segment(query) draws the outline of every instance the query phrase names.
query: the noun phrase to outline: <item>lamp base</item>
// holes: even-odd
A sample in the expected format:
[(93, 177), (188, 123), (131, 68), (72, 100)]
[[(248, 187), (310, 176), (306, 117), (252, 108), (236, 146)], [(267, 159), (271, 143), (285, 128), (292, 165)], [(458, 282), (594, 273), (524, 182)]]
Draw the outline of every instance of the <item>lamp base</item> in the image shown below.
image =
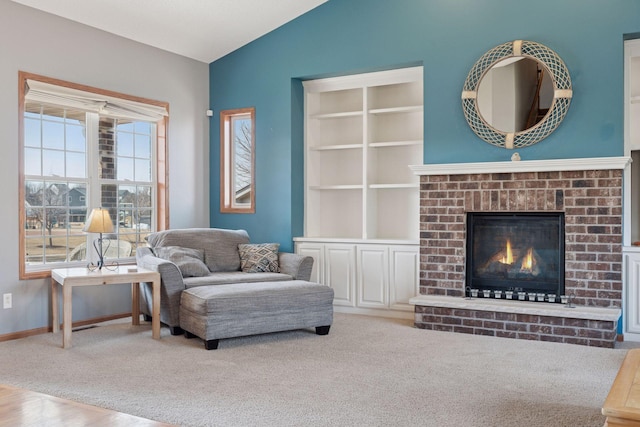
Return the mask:
[(90, 271), (100, 270), (104, 267), (111, 270), (115, 270), (118, 266), (117, 261), (108, 266), (105, 265), (104, 252), (109, 249), (110, 243), (110, 239), (106, 239), (107, 241), (107, 247), (103, 251), (103, 240), (102, 233), (100, 233), (100, 237), (96, 240), (93, 241), (93, 245), (97, 253), (98, 257), (98, 261), (94, 264), (93, 262), (88, 264), (87, 267)]

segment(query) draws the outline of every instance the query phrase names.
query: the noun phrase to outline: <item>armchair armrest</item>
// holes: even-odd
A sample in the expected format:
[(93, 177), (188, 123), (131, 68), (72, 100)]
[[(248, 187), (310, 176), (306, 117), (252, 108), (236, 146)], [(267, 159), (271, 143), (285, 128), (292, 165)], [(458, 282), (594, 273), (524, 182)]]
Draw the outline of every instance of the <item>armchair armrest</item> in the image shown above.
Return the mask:
[(310, 281), (311, 273), (314, 261), (312, 257), (286, 252), (279, 252), (278, 256), (279, 260), (278, 261), (281, 272), (292, 276), (296, 280)]
[[(174, 327), (179, 326), (179, 307), (181, 294), (185, 287), (182, 275), (178, 267), (172, 262), (155, 256), (149, 248), (138, 248), (136, 252), (136, 262), (139, 267), (159, 272), (161, 277), (161, 321), (170, 327)], [(151, 289), (148, 283), (141, 283), (142, 299), (141, 309), (144, 314), (151, 315)]]

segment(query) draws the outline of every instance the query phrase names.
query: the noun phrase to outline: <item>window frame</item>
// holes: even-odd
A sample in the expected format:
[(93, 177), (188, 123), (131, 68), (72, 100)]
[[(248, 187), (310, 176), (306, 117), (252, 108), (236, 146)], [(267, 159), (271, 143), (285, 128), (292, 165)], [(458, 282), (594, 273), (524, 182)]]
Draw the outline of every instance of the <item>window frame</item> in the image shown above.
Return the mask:
[[(220, 213), (242, 213), (251, 214), (255, 213), (256, 206), (255, 199), (256, 190), (255, 151), (255, 133), (256, 124), (255, 117), (255, 107), (224, 110), (220, 111)], [(251, 156), (250, 166), (251, 170), (250, 189), (250, 196), (248, 206), (240, 206), (235, 203), (234, 179), (236, 169), (234, 161), (235, 156), (233, 146), (233, 142), (235, 139), (231, 124), (235, 118), (248, 115), (251, 121), (251, 148), (250, 152)]]
[[(25, 258), (26, 250), (26, 242), (25, 173), (25, 140), (24, 121), (27, 80), (31, 80), (82, 91), (89, 92), (94, 94), (122, 99), (164, 108), (169, 112), (169, 106), (167, 102), (158, 101), (70, 82), (27, 72), (18, 71), (18, 125), (19, 155), (18, 164), (19, 168), (18, 190), (19, 198), (18, 202), (19, 212), (19, 280), (50, 277), (51, 268), (58, 268), (60, 264), (53, 267), (28, 271)], [(169, 116), (167, 115), (156, 122), (156, 140), (151, 143), (155, 144), (156, 160), (153, 166), (155, 173), (155, 185), (156, 201), (155, 205), (156, 213), (156, 230), (166, 230), (169, 224), (168, 186), (167, 133)]]

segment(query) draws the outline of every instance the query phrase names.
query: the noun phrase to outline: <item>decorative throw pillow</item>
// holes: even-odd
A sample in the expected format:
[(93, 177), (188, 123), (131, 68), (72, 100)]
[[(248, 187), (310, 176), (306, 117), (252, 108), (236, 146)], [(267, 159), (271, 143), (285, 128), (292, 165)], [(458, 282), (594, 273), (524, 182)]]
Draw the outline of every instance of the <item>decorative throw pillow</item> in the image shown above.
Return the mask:
[(155, 255), (160, 258), (168, 260), (176, 264), (180, 271), (183, 277), (195, 277), (206, 276), (211, 272), (203, 261), (204, 257), (204, 251), (196, 249), (174, 246), (167, 246), (153, 248)]
[(258, 272), (280, 272), (278, 261), (278, 257), (279, 243), (264, 243), (262, 244), (239, 244), (238, 247), (240, 258), (242, 271), (251, 273)]

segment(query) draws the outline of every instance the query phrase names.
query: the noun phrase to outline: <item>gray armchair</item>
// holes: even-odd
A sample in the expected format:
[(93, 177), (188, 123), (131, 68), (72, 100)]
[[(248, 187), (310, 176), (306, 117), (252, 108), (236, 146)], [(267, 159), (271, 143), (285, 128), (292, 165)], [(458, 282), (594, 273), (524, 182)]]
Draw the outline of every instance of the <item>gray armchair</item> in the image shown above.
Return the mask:
[[(238, 244), (249, 243), (249, 237), (245, 230), (200, 229), (171, 230), (154, 233), (147, 238), (151, 247), (139, 247), (136, 252), (136, 264), (142, 268), (159, 272), (161, 276), (161, 298), (160, 321), (169, 327), (172, 335), (177, 335), (183, 332), (180, 326), (180, 302), (182, 291), (194, 286), (214, 286), (235, 283), (247, 283), (298, 280), (309, 281), (313, 264), (313, 258), (285, 252), (278, 252), (278, 261), (280, 272), (245, 273), (240, 270), (240, 256), (238, 252)], [(153, 249), (159, 247), (173, 247), (189, 248), (200, 250), (204, 255), (204, 262), (210, 271), (206, 274), (198, 277), (185, 277), (176, 263), (156, 256)], [(152, 291), (150, 283), (141, 283), (141, 311), (149, 320), (152, 312)]]

